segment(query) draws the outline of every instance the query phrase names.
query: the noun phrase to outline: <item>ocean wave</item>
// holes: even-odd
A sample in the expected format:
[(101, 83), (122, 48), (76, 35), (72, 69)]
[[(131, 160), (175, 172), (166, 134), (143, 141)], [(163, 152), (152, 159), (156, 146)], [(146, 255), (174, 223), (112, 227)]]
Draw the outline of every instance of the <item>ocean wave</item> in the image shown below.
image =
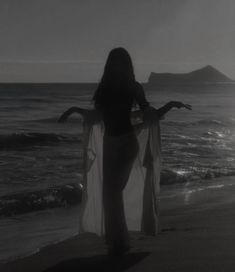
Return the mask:
[(176, 173), (178, 172), (170, 169), (163, 169), (161, 172), (161, 180), (160, 178), (161, 185), (168, 185), (178, 183), (183, 183), (187, 182), (188, 178), (188, 175), (186, 173), (182, 174), (180, 173)]
[(6, 106), (3, 106), (1, 107), (1, 111), (6, 112), (18, 110), (20, 111), (27, 110), (32, 110), (39, 109), (39, 107), (34, 105), (10, 105)]
[(37, 119), (27, 121), (27, 122), (31, 122), (44, 123), (54, 123), (58, 122), (58, 118), (56, 117), (51, 117), (47, 118)]
[(220, 126), (225, 124), (225, 123), (219, 120), (213, 119), (201, 119), (203, 120), (199, 120), (195, 122), (189, 123), (192, 125), (204, 125), (206, 126), (211, 125), (215, 125)]
[(190, 126), (190, 127), (194, 126), (198, 126), (202, 127), (206, 126), (213, 127), (225, 127), (230, 126), (235, 124), (235, 118), (231, 117), (229, 118), (225, 118), (220, 120), (214, 119), (202, 119), (195, 121), (191, 122), (175, 121), (164, 121), (163, 125), (165, 125), (173, 127), (181, 127)]
[(231, 133), (229, 132), (231, 131), (223, 131), (225, 132), (221, 131), (206, 131), (208, 132), (204, 132), (203, 135), (204, 137), (211, 138), (224, 138)]
[(166, 121), (162, 122), (163, 127), (164, 125), (168, 126), (173, 127), (177, 126), (184, 127), (188, 125), (189, 125), (189, 123), (182, 121)]
[[(29, 122), (44, 123), (54, 123), (54, 124), (58, 123), (58, 121), (59, 117), (48, 117), (50, 118), (37, 119), (31, 120), (26, 121)], [(78, 115), (77, 117), (70, 117), (68, 121), (66, 122), (71, 123), (77, 123), (81, 124), (83, 119), (82, 118), (82, 117)]]
[[(7, 195), (0, 197), (0, 218), (7, 217), (30, 212), (49, 209), (75, 205), (80, 205), (83, 191), (83, 186), (78, 183), (69, 184), (35, 191), (12, 194)], [(216, 178), (223, 177), (235, 176), (235, 170), (226, 170), (212, 169), (202, 170), (198, 169), (184, 170), (176, 170), (164, 168), (161, 173), (161, 185), (167, 186), (168, 185), (191, 182), (203, 182), (203, 180), (208, 180)]]
[(216, 127), (234, 127), (235, 123), (235, 118), (231, 116), (230, 117), (217, 119), (203, 119), (196, 121), (188, 123), (191, 126), (200, 126), (205, 127), (203, 126)]
[[(0, 150), (7, 149), (11, 149), (23, 147), (27, 146), (40, 145), (45, 145), (58, 143), (62, 141), (70, 140), (74, 140), (74, 137), (71, 136), (70, 139), (68, 136), (51, 133), (39, 133), (33, 132), (35, 133), (16, 133), (8, 135), (0, 135)], [(80, 140), (77, 137), (76, 138), (76, 140)]]
[(197, 168), (199, 169), (181, 170), (163, 169), (161, 173), (161, 185), (170, 185), (180, 183), (185, 183), (191, 181), (200, 181), (213, 179), (221, 177), (226, 177), (235, 176), (235, 169), (203, 169)]
[(61, 207), (78, 204), (80, 203), (82, 194), (82, 186), (79, 184), (69, 184), (58, 187), (50, 188), (38, 191), (22, 193), (15, 194), (4, 196), (0, 198), (0, 218), (3, 217), (13, 216), (13, 215), (31, 212), (41, 210), (52, 208)]
[(16, 101), (25, 102), (30, 103), (28, 102), (37, 103), (54, 103), (54, 102), (53, 98), (49, 96), (41, 97), (32, 97), (34, 96), (30, 97), (31, 96), (27, 97), (18, 97), (15, 99)]

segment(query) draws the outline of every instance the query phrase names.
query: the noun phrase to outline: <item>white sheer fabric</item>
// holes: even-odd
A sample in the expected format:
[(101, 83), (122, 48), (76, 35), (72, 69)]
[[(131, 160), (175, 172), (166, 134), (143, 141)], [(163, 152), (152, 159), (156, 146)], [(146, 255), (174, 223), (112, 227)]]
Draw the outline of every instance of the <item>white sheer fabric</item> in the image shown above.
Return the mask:
[[(131, 171), (128, 182), (123, 192), (124, 200), (125, 214), (128, 230), (141, 231), (147, 234), (155, 235), (158, 231), (159, 217), (159, 203), (160, 181), (161, 154), (160, 149), (160, 129), (158, 120), (144, 123), (136, 118), (132, 120), (136, 128), (136, 133), (139, 146), (139, 151)], [(84, 190), (81, 207), (80, 232), (91, 232), (100, 235), (104, 235), (104, 217), (102, 191), (102, 178), (103, 160), (102, 156), (103, 148), (103, 139), (104, 129), (102, 120), (94, 122), (84, 122), (84, 167), (83, 186)]]

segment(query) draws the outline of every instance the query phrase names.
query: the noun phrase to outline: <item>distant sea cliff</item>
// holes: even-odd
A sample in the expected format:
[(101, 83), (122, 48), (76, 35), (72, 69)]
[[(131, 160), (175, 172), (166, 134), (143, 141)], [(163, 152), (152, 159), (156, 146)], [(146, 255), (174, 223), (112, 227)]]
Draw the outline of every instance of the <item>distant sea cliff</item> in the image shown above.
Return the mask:
[(200, 69), (187, 73), (175, 74), (177, 73), (156, 73), (152, 72), (149, 77), (147, 84), (150, 88), (152, 86), (167, 85), (178, 85), (199, 84), (221, 83), (230, 83), (234, 82), (233, 80), (228, 77), (212, 66), (208, 65)]

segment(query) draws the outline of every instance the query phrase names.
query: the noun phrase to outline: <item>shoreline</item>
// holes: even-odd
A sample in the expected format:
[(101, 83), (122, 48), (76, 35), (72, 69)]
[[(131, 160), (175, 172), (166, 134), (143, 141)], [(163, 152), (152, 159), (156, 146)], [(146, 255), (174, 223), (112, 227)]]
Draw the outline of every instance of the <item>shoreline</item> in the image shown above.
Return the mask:
[[(235, 200), (234, 196), (235, 190), (235, 184), (228, 183), (229, 186), (208, 188), (207, 190), (197, 191), (171, 198), (165, 198), (161, 199), (161, 233), (155, 237), (145, 236), (138, 233), (131, 233), (133, 249), (124, 257), (122, 263), (123, 267), (115, 267), (121, 271), (127, 266), (128, 271), (222, 271), (233, 271), (235, 264)], [(67, 271), (65, 270), (56, 270), (58, 264), (65, 269), (79, 269), (83, 268), (106, 269), (110, 264), (106, 255), (106, 249), (102, 239), (92, 234), (82, 234), (42, 248), (35, 254), (0, 265), (0, 271), (4, 272), (39, 271)]]

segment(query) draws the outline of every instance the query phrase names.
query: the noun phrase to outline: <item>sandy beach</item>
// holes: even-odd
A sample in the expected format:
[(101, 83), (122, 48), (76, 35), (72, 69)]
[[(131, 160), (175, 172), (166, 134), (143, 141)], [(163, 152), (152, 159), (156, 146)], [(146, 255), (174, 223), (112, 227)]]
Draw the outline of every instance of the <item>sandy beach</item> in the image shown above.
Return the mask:
[(206, 271), (221, 272), (234, 271), (235, 267), (235, 187), (233, 179), (228, 178), (222, 185), (218, 178), (218, 182), (210, 185), (204, 190), (199, 190), (189, 191), (176, 197), (164, 198), (161, 201), (161, 232), (155, 237), (145, 236), (138, 233), (131, 233), (133, 247), (129, 253), (123, 257), (114, 259), (106, 257), (106, 249), (101, 238), (91, 234), (79, 235), (57, 244), (48, 246), (31, 256), (1, 265), (0, 272), (57, 271), (93, 271), (99, 269), (103, 271), (191, 271)]

